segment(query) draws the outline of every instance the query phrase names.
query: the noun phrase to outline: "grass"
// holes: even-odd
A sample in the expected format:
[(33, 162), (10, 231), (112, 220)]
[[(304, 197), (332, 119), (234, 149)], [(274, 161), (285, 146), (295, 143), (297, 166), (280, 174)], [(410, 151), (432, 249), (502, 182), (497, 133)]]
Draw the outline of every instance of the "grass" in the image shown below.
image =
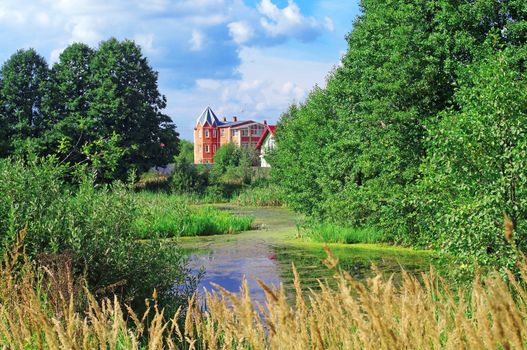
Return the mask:
[(242, 192), (231, 201), (241, 206), (262, 207), (269, 207), (284, 206), (284, 202), (282, 200), (280, 196), (280, 190), (278, 186), (274, 185), (270, 185), (263, 187), (249, 187), (241, 191)]
[(142, 239), (146, 239), (155, 235), (166, 237), (203, 236), (207, 235), (230, 234), (251, 229), (253, 218), (248, 216), (237, 216), (227, 212), (209, 206), (199, 207), (193, 207), (188, 205), (185, 199), (178, 196), (159, 193), (155, 194), (149, 193), (141, 193), (135, 195), (139, 205), (139, 214), (134, 224), (137, 237)]
[(299, 228), (300, 234), (301, 236), (309, 238), (317, 242), (328, 243), (340, 243), (344, 244), (367, 243), (378, 243), (383, 241), (384, 237), (381, 231), (370, 227), (357, 228), (340, 226), (332, 223), (311, 223)]
[[(265, 305), (259, 306), (251, 300), (247, 281), (243, 283), (240, 293), (231, 293), (218, 286), (219, 292), (207, 292), (203, 297), (208, 309), (204, 312), (196, 294), (185, 307), (170, 316), (158, 307), (156, 292), (148, 299), (146, 313), (139, 315), (113, 298), (98, 301), (85, 289), (76, 289), (67, 271), (57, 271), (31, 263), (24, 256), (20, 242), (0, 263), (0, 342), (8, 349), (208, 349), (491, 349), (521, 349), (527, 347), (527, 264), (524, 257), (519, 263), (520, 275), (507, 274), (507, 281), (498, 273), (489, 274), (484, 280), (478, 276), (470, 289), (457, 291), (443, 280), (432, 270), (418, 278), (403, 272), (402, 283), (394, 283), (392, 279), (378, 275), (362, 283), (338, 269), (338, 260), (329, 252), (324, 264), (335, 273), (335, 288), (320, 283), (320, 290), (304, 291), (299, 275), (294, 271), (295, 298), (292, 303), (283, 289), (276, 289), (260, 284), (266, 295)], [(56, 288), (56, 281), (61, 282), (62, 288)]]

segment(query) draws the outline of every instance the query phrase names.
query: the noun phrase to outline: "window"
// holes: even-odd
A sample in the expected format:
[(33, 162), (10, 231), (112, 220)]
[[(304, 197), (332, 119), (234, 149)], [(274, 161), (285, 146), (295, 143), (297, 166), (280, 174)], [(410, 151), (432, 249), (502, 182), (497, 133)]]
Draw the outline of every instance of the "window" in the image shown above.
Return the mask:
[(217, 146), (215, 145), (213, 145), (213, 152), (216, 152)]
[(201, 128), (198, 132), (198, 136), (200, 140), (202, 137), (202, 129)]
[(247, 129), (243, 129), (242, 132), (242, 136), (249, 136), (249, 130)]
[(205, 137), (208, 138), (209, 138), (209, 130), (205, 130)]
[(217, 137), (217, 133), (215, 129), (213, 131), (213, 138), (216, 138)]
[(203, 152), (202, 151), (202, 145), (199, 145), (199, 153)]
[(224, 137), (225, 135), (225, 129), (221, 129), (221, 137)]
[(209, 145), (205, 145), (205, 152), (208, 153), (209, 153)]
[(236, 136), (237, 135), (237, 131), (235, 130), (232, 131), (232, 136)]
[(257, 128), (252, 129), (252, 134), (256, 136), (261, 136), (262, 132), (262, 128), (259, 126), (255, 127)]

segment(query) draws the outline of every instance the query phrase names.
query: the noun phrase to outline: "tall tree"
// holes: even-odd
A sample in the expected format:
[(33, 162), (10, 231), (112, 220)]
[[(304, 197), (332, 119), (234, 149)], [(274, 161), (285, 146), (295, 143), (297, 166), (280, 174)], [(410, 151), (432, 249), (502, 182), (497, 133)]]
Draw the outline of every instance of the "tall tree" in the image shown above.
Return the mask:
[(8, 128), (9, 126), (6, 112), (5, 107), (5, 102), (2, 93), (1, 94), (3, 81), (0, 75), (0, 158), (3, 158), (9, 155), (10, 144)]
[(47, 98), (43, 101), (43, 110), (46, 115), (46, 132), (43, 140), (49, 153), (59, 153), (62, 159), (75, 163), (86, 159), (82, 152), (82, 146), (97, 139), (96, 133), (88, 114), (90, 106), (88, 95), (94, 85), (90, 64), (95, 51), (85, 44), (75, 43), (66, 48), (59, 57), (59, 61), (51, 69)]
[(158, 75), (150, 66), (147, 60), (142, 54), (140, 47), (131, 41), (127, 40), (121, 42), (115, 39), (111, 39), (101, 43), (90, 64), (93, 87), (88, 93), (89, 117), (93, 122), (100, 138), (108, 138), (114, 133), (119, 135), (120, 139), (118, 144), (124, 151), (114, 175), (107, 173), (107, 177), (124, 177), (129, 169), (134, 167), (141, 172), (146, 170), (155, 165), (164, 165), (171, 161), (178, 148), (178, 134), (175, 129), (175, 125), (167, 115), (162, 112), (166, 105), (166, 98), (159, 92), (157, 83)]
[(14, 54), (5, 62), (0, 70), (0, 77), (2, 81), (0, 93), (4, 108), (4, 115), (3, 122), (6, 129), (4, 132), (9, 140), (9, 149), (7, 153), (14, 151), (22, 152), (27, 139), (39, 137), (43, 129), (43, 117), (41, 107), (43, 99), (45, 95), (45, 88), (49, 75), (49, 69), (45, 59), (41, 56), (33, 49), (19, 50)]

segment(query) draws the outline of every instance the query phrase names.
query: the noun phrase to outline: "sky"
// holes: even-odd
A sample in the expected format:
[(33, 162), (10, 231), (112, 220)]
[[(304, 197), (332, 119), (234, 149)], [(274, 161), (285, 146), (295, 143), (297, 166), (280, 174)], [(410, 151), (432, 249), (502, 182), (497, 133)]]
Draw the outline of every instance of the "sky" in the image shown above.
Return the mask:
[(358, 0), (0, 0), (0, 63), (4, 62), (19, 48), (34, 48), (52, 64), (57, 61), (63, 49), (73, 42), (82, 42), (94, 47), (107, 38), (131, 39), (139, 44), (153, 69), (159, 72), (159, 90), (167, 97), (168, 105), (165, 112), (172, 117), (182, 138), (191, 140), (196, 119), (207, 106), (211, 107), (219, 117), (233, 117), (275, 123), (290, 104), (304, 101), (309, 92), (315, 85), (324, 86), (327, 74), (338, 64), (347, 47), (345, 37), (351, 30), (353, 22), (359, 12)]

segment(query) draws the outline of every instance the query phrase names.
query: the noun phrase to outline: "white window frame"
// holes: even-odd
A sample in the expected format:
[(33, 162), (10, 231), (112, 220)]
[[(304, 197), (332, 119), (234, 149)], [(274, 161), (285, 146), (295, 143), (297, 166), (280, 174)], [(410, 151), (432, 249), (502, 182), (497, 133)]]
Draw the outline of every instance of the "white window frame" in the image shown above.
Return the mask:
[(224, 137), (225, 135), (225, 129), (222, 128), (221, 131), (220, 135), (221, 133), (221, 137)]
[(209, 145), (205, 145), (205, 153), (211, 153), (209, 152), (210, 150), (210, 149)]
[(241, 136), (244, 137), (248, 137), (249, 135), (249, 130), (247, 129), (242, 129), (242, 131)]
[(214, 128), (213, 133), (213, 138), (216, 138), (217, 136), (217, 132)]
[(216, 152), (217, 148), (217, 145), (213, 145), (213, 152)]
[(199, 145), (199, 153), (203, 152), (202, 151), (202, 145)]
[(201, 139), (202, 139), (202, 129), (199, 129), (198, 134), (198, 138)]
[(207, 128), (205, 131), (205, 138), (209, 138), (210, 136), (209, 130)]

